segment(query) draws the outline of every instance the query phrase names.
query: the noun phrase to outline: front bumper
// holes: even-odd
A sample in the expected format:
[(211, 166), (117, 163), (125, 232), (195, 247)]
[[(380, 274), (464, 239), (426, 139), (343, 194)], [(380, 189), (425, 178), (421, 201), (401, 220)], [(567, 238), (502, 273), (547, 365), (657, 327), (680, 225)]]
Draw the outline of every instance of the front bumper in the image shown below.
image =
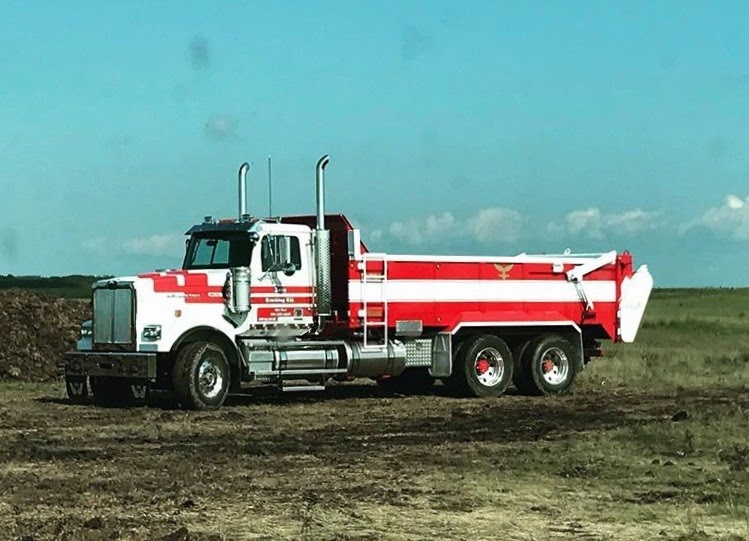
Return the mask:
[(65, 375), (126, 377), (133, 378), (147, 378), (152, 379), (156, 378), (157, 368), (157, 354), (138, 352), (133, 353), (88, 351), (73, 351), (65, 354), (65, 360), (60, 366), (60, 372)]

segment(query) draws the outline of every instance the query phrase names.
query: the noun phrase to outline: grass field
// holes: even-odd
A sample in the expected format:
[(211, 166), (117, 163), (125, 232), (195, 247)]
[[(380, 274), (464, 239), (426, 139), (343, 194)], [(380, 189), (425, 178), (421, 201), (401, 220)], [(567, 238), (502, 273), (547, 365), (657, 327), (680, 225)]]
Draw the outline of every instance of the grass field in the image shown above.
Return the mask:
[(332, 388), (323, 395), (280, 397), (270, 393), (233, 397), (227, 408), (211, 413), (184, 412), (161, 406), (120, 410), (68, 405), (61, 384), (2, 384), (0, 408), (0, 539), (322, 539), (578, 539), (749, 540), (749, 315), (749, 290), (662, 290), (655, 293), (636, 344), (606, 347), (607, 357), (590, 364), (572, 396), (540, 398), (510, 395), (495, 399), (456, 399), (445, 396), (438, 386), (430, 396), (394, 396), (373, 385)]
[(610, 385), (649, 389), (744, 388), (749, 387), (749, 289), (702, 289), (698, 290), (655, 290), (635, 344), (609, 345), (606, 358), (591, 364), (583, 379), (584, 385)]

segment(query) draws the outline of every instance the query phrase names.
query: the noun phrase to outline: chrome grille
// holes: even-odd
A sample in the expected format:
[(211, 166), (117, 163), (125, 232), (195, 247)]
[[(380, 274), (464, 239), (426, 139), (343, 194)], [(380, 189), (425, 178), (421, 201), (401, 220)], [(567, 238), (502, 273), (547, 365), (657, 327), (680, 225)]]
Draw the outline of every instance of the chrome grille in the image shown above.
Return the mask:
[(133, 291), (129, 288), (103, 288), (94, 290), (93, 302), (94, 306), (93, 329), (94, 344), (114, 344), (121, 345), (134, 343), (133, 328)]

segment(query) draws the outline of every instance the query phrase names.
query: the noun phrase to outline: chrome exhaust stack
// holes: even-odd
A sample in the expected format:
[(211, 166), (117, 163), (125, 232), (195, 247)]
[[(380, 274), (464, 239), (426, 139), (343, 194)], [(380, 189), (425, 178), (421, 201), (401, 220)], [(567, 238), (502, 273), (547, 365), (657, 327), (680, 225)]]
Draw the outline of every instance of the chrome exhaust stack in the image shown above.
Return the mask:
[(330, 232), (325, 228), (324, 205), (324, 170), (330, 159), (328, 155), (324, 155), (318, 161), (316, 167), (316, 198), (317, 202), (316, 211), (315, 248), (316, 274), (316, 295), (317, 313), (318, 317), (330, 316), (332, 312), (332, 302), (330, 248)]
[(240, 166), (238, 174), (238, 220), (241, 222), (247, 214), (247, 198), (246, 185), (247, 173), (250, 167), (249, 163), (245, 162)]
[(330, 160), (329, 155), (326, 154), (319, 159), (316, 166), (316, 215), (317, 225), (316, 229), (319, 231), (325, 229), (324, 218), (324, 170)]

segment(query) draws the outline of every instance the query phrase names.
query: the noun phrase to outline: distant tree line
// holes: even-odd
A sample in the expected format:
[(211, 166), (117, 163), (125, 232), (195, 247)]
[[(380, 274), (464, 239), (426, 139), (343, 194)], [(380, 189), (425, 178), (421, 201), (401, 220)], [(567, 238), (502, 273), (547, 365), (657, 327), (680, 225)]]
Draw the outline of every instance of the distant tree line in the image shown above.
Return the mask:
[(16, 276), (10, 275), (0, 275), (0, 289), (6, 289), (17, 288), (37, 291), (42, 292), (55, 297), (76, 298), (84, 299), (91, 297), (91, 285), (96, 281), (110, 277), (106, 276), (74, 275), (45, 277), (37, 276)]

